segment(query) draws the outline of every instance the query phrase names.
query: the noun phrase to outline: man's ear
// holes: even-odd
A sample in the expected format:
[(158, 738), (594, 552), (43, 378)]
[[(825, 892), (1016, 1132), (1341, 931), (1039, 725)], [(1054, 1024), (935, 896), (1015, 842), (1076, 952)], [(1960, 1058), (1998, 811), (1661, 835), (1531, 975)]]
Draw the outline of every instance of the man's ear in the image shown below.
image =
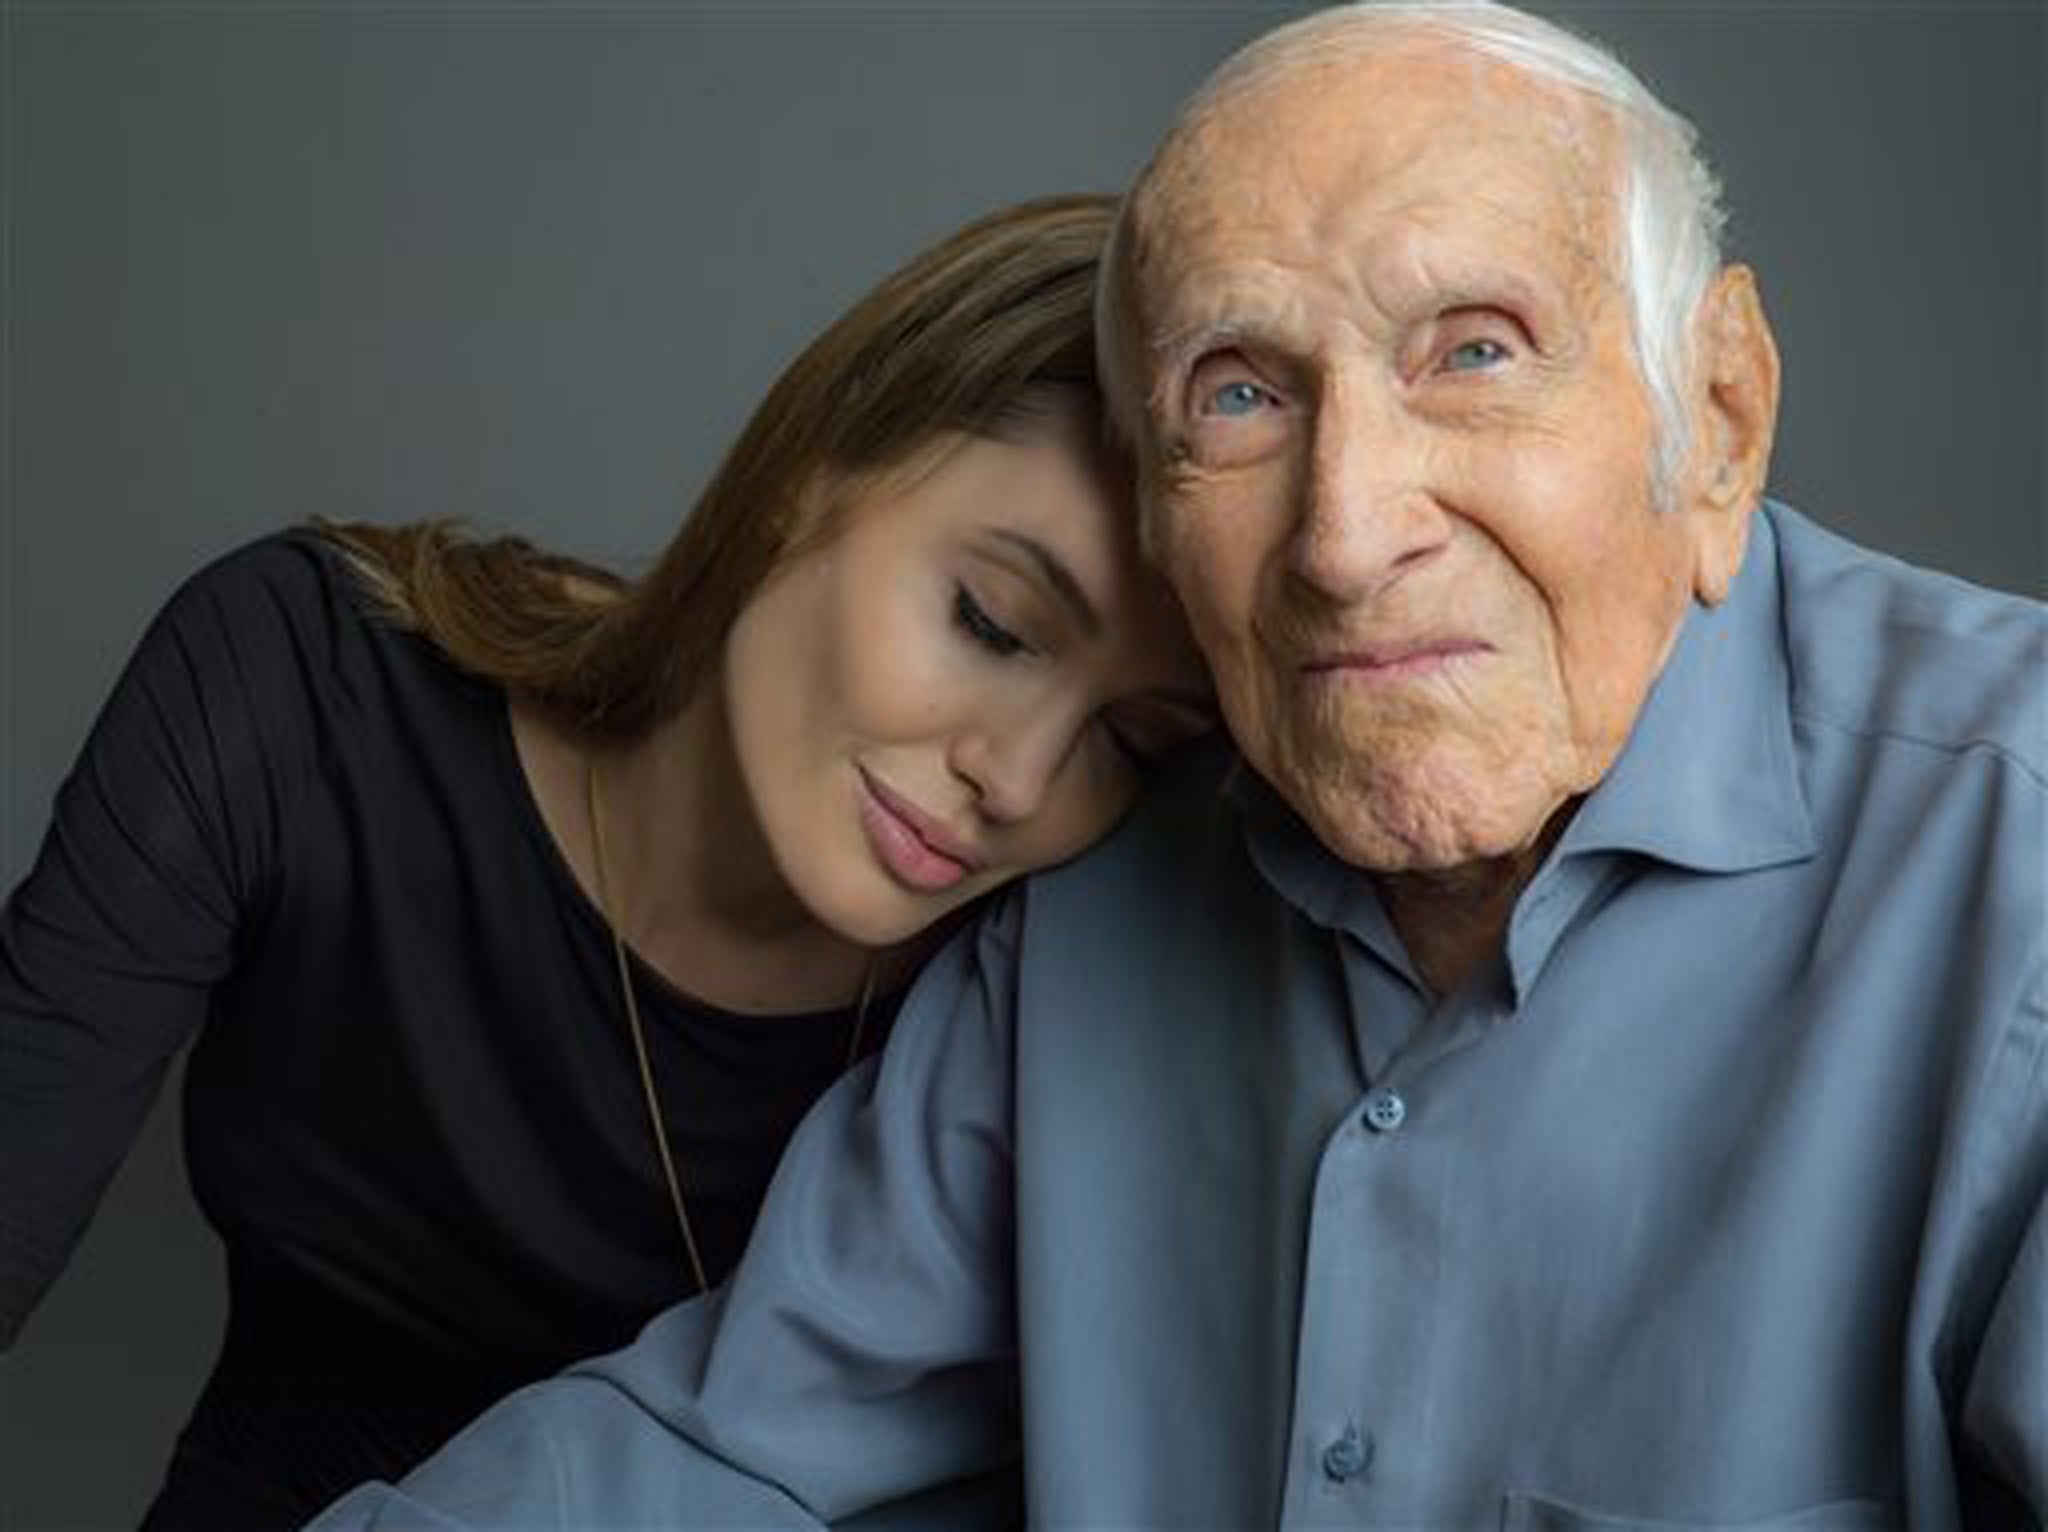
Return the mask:
[(1712, 606), (1724, 599), (1741, 564), (1751, 517), (1763, 494), (1774, 435), (1780, 384), (1779, 357), (1751, 269), (1733, 264), (1718, 272), (1695, 314), (1693, 437), (1681, 511), (1692, 517), (1695, 548), (1695, 595)]

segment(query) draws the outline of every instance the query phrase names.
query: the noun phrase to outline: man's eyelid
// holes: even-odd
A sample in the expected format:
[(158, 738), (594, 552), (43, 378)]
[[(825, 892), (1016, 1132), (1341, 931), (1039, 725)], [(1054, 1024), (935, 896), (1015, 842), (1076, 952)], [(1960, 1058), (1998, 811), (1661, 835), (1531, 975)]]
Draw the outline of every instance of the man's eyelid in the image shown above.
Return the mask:
[[(1512, 315), (1496, 306), (1474, 304), (1440, 312), (1411, 334), (1404, 346), (1403, 375), (1413, 381), (1437, 375), (1461, 375), (1488, 372), (1501, 362), (1512, 361), (1535, 349), (1526, 328)], [(1481, 343), (1494, 345), (1500, 354), (1482, 367), (1459, 367), (1450, 365), (1452, 358), (1464, 348)]]
[(1190, 380), (1209, 369), (1242, 370), (1264, 385), (1281, 392), (1287, 380), (1289, 356), (1286, 347), (1274, 337), (1266, 337), (1246, 331), (1234, 330), (1211, 338), (1210, 342), (1192, 350), (1183, 375)]
[(1534, 339), (1526, 321), (1510, 308), (1495, 304), (1471, 304), (1446, 312), (1439, 321), (1443, 350), (1450, 350), (1475, 340), (1490, 340), (1514, 353), (1535, 349)]
[(1191, 357), (1181, 373), (1179, 393), (1182, 400), (1193, 403), (1227, 383), (1240, 378), (1254, 380), (1253, 371), (1235, 343), (1223, 343), (1202, 351)]

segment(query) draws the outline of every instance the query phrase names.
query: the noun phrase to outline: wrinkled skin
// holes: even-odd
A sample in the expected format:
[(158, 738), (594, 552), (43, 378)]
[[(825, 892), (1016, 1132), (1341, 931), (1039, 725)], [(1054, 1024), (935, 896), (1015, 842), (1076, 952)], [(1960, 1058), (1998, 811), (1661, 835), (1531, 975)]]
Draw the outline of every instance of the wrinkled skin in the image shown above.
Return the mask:
[(1748, 272), (1724, 270), (1700, 307), (1689, 403), (1694, 443), (1665, 505), (1653, 485), (1655, 417), (1637, 362), (1616, 233), (1619, 131), (1604, 111), (1502, 66), (1440, 44), (1415, 41), (1329, 64), (1301, 65), (1230, 95), (1168, 147), (1135, 205), (1131, 279), (1146, 395), (1144, 450), (1154, 549), (1212, 667), (1226, 720), (1248, 759), (1340, 857), (1383, 876), (1412, 951), (1452, 938), (1448, 968), (1460, 971), (1488, 944), (1550, 839), (1618, 756), (1692, 602), (1719, 600), (1740, 564), (1775, 414), (1775, 357)]

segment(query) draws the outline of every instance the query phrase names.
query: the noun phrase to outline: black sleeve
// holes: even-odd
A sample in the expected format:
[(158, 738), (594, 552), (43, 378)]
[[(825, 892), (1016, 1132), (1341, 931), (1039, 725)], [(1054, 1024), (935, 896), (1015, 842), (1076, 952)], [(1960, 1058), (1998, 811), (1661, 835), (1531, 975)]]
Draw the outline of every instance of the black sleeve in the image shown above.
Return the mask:
[(321, 555), (301, 539), (279, 539), (253, 545), (194, 577), (159, 614), (126, 668), (56, 799), (54, 818), (31, 871), (0, 911), (0, 1348), (10, 1345), (33, 1306), (58, 1273), (132, 1140), (174, 1053), (190, 1039), (259, 913), (289, 810), (289, 738), (305, 719), (307, 706), (290, 681), (302, 668), (308, 624), (296, 607), (320, 605)]

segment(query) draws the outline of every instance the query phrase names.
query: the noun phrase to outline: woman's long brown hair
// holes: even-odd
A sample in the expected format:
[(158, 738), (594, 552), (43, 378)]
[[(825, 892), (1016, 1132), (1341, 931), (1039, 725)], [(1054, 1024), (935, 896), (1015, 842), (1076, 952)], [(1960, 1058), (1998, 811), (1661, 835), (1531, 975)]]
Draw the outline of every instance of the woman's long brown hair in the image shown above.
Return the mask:
[(1096, 269), (1116, 205), (1108, 196), (1075, 195), (1028, 202), (975, 221), (889, 276), (806, 348), (772, 386), (665, 552), (643, 578), (631, 582), (513, 538), (478, 539), (446, 521), (398, 527), (320, 522), (320, 530), (347, 552), (386, 615), (437, 644), (456, 665), (531, 703), (582, 738), (622, 741), (641, 737), (682, 707), (714, 662), (731, 623), (803, 530), (799, 514), (813, 488), (834, 477), (890, 469), (950, 433), (1003, 438), (1048, 416), (1093, 422), (1098, 412), (1090, 310)]

